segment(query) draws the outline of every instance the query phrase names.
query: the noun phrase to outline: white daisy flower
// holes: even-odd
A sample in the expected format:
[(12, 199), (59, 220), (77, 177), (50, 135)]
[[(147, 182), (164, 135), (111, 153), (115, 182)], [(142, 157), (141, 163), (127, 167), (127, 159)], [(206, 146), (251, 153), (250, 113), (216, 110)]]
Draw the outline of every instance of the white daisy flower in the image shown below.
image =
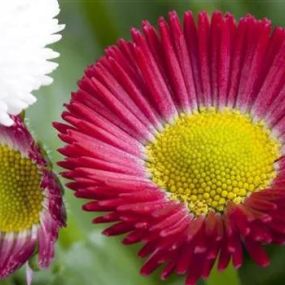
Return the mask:
[(14, 123), (10, 116), (18, 114), (36, 101), (36, 99), (31, 92), (38, 89), (42, 86), (51, 84), (53, 79), (46, 75), (50, 73), (57, 67), (57, 63), (48, 61), (55, 58), (60, 54), (45, 46), (58, 41), (62, 37), (57, 33), (64, 28), (64, 25), (59, 25), (57, 17), (60, 10), (57, 0), (6, 0), (1, 3), (0, 16), (0, 35), (1, 39), (0, 44), (0, 123), (6, 126), (10, 126)]

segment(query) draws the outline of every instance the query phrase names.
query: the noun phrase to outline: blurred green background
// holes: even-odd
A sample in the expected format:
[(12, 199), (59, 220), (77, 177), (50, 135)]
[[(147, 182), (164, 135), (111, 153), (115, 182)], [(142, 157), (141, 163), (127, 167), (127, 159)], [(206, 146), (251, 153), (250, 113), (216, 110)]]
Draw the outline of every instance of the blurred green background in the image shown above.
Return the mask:
[[(69, 100), (70, 92), (76, 89), (76, 83), (82, 75), (84, 68), (102, 55), (105, 47), (122, 37), (129, 39), (129, 29), (133, 26), (138, 27), (142, 19), (149, 19), (154, 25), (159, 16), (167, 16), (167, 12), (176, 9), (181, 17), (184, 11), (190, 9), (196, 13), (200, 10), (212, 11), (218, 9), (225, 11), (231, 11), (237, 18), (249, 12), (258, 17), (268, 17), (277, 25), (285, 25), (285, 1), (249, 1), (245, 0), (235, 1), (217, 0), (209, 1), (191, 0), (185, 1), (156, 0), (124, 1), (116, 0), (108, 1), (60, 0), (61, 9), (60, 22), (66, 24), (62, 40), (52, 47), (62, 54), (58, 60), (59, 67), (53, 75), (54, 79), (54, 85), (40, 89), (37, 93), (38, 102), (27, 111), (27, 121), (34, 134), (46, 147), (54, 164), (60, 157), (56, 151), (60, 144), (55, 131), (51, 126), (52, 121), (60, 120), (60, 115), (63, 110), (63, 103)], [(165, 282), (160, 281), (157, 274), (147, 278), (140, 276), (138, 272), (142, 262), (136, 255), (137, 247), (125, 247), (120, 244), (120, 238), (107, 238), (100, 234), (102, 228), (91, 224), (92, 215), (81, 211), (82, 201), (75, 199), (70, 191), (66, 190), (65, 199), (68, 215), (68, 227), (62, 231), (57, 246), (55, 261), (49, 270), (34, 273), (33, 285), (157, 285), (161, 284), (172, 285), (184, 285), (184, 278), (175, 276)], [(272, 259), (272, 265), (266, 270), (258, 268), (248, 260), (238, 273), (231, 268), (222, 273), (213, 272), (205, 284), (212, 285), (246, 285), (285, 284), (285, 251), (281, 248), (269, 248)], [(0, 284), (25, 284), (24, 277), (24, 270), (22, 269), (11, 277)], [(61, 171), (56, 167), (57, 172)]]

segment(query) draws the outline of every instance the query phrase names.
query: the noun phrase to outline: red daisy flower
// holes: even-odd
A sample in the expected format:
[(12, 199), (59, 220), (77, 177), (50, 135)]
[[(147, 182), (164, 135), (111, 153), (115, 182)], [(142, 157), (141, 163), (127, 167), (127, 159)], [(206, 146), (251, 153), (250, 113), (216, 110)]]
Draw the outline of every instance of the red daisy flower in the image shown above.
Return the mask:
[(199, 278), (207, 278), (215, 262), (219, 270), (225, 269), (231, 260), (237, 269), (243, 264), (243, 247), (255, 262), (263, 267), (270, 263), (262, 245), (274, 243), (282, 245), (285, 241), (285, 223), (282, 217), (285, 212), (284, 169), (283, 147), (285, 124), (285, 69), (285, 29), (278, 27), (272, 31), (270, 21), (266, 19), (258, 20), (249, 14), (236, 22), (232, 15), (215, 12), (209, 21), (207, 13), (201, 11), (196, 25), (191, 12), (186, 12), (182, 26), (175, 12), (170, 12), (168, 22), (163, 18), (159, 19), (157, 31), (147, 20), (142, 23), (142, 32), (132, 28), (132, 41), (119, 40), (118, 44), (107, 49), (106, 54), (94, 65), (88, 67), (63, 115), (64, 123), (54, 123), (66, 145), (60, 151), (67, 158), (59, 164), (67, 170), (62, 175), (72, 180), (68, 185), (78, 197), (92, 200), (84, 206), (84, 210), (98, 212), (107, 211), (105, 215), (95, 218), (94, 223), (115, 223), (103, 232), (107, 235), (127, 234), (122, 242), (129, 244), (140, 242), (145, 244), (138, 255), (148, 257), (141, 272), (148, 275), (163, 263), (161, 278), (165, 279), (173, 272), (186, 275), (186, 285), (195, 284)]
[(61, 189), (56, 177), (51, 170), (40, 148), (34, 141), (31, 135), (19, 117), (13, 117), (14, 123), (12, 127), (8, 127), (0, 126), (0, 155), (1, 159), (0, 172), (0, 197), (1, 201), (0, 208), (0, 279), (5, 278), (25, 263), (38, 251), (38, 260), (40, 269), (48, 266), (54, 254), (54, 244), (57, 239), (59, 229), (65, 225), (65, 212), (62, 200)]

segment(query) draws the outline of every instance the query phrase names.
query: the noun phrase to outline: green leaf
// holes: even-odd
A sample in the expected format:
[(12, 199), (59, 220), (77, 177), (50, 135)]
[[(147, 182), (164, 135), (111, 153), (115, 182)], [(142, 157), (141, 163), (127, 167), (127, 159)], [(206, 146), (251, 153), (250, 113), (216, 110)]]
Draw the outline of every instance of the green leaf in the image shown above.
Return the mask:
[(142, 277), (139, 273), (139, 269), (141, 262), (130, 250), (119, 243), (119, 240), (115, 238), (106, 238), (97, 230), (92, 230), (84, 240), (74, 242), (67, 250), (60, 247), (57, 248), (56, 260), (48, 271), (38, 272), (34, 275), (33, 285), (39, 285), (43, 284), (48, 285), (88, 285), (92, 284), (109, 285), (123, 284), (126, 285), (144, 285), (155, 284), (153, 277)]
[(234, 285), (240, 285), (239, 277), (236, 270), (231, 266), (228, 266), (223, 272), (219, 272), (217, 269), (213, 269), (207, 282), (208, 285), (218, 285), (216, 284), (223, 285), (229, 285), (227, 284)]

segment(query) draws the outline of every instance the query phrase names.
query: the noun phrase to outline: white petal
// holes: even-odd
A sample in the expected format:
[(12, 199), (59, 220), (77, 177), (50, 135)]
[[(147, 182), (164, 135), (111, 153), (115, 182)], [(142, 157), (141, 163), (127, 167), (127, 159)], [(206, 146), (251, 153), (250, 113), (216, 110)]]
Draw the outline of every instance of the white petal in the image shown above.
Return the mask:
[(7, 113), (4, 113), (0, 112), (0, 124), (1, 124), (8, 127), (13, 125), (14, 123), (14, 122)]
[(11, 100), (7, 101), (7, 104), (9, 112), (12, 115), (18, 115), (20, 112), (28, 107), (28, 104), (18, 99), (19, 100)]
[(26, 101), (25, 102), (29, 105), (33, 104), (37, 101), (36, 97), (31, 94), (26, 94), (24, 98), (22, 99)]
[(33, 270), (32, 269), (29, 265), (27, 261), (26, 264), (26, 284), (28, 285), (32, 285), (33, 274)]
[(58, 19), (54, 18), (59, 14), (59, 5), (57, 0), (18, 0), (8, 1), (1, 2), (0, 17), (0, 33), (1, 37), (0, 46), (0, 124), (11, 125), (12, 121), (9, 115), (17, 114), (35, 102), (36, 98), (31, 93), (44, 85), (48, 85), (52, 83), (52, 78), (47, 75), (57, 68), (57, 63), (48, 61), (55, 58), (60, 54), (51, 49), (48, 45), (57, 41), (62, 37), (59, 33), (66, 26), (58, 23)]

